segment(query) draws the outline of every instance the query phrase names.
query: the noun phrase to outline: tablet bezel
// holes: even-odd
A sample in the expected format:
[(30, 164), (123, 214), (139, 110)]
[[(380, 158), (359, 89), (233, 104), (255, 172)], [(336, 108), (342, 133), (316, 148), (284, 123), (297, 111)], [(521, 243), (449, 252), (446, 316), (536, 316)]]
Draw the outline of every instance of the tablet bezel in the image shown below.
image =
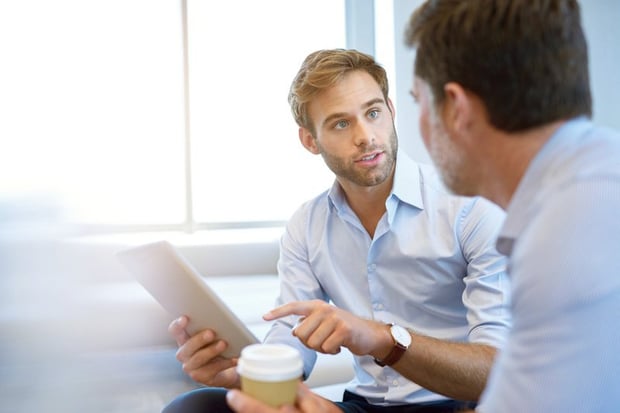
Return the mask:
[(228, 346), (221, 356), (232, 358), (239, 357), (243, 347), (260, 342), (257, 338), (215, 292), (208, 284), (204, 277), (182, 256), (170, 242), (164, 240), (132, 247), (116, 252), (117, 258), (130, 272), (134, 277), (169, 313), (174, 318), (185, 315), (190, 319), (186, 329), (190, 336), (206, 328), (214, 330), (218, 337), (226, 341)]

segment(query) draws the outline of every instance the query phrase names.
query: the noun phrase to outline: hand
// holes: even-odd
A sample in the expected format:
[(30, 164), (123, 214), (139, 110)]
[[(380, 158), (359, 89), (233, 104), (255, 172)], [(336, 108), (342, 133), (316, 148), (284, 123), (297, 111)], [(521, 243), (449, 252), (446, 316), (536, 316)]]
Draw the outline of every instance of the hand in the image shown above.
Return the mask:
[(238, 390), (232, 390), (228, 392), (226, 396), (227, 402), (231, 409), (238, 413), (337, 413), (342, 413), (342, 410), (334, 403), (317, 395), (309, 390), (306, 385), (300, 383), (297, 393), (295, 406), (287, 405), (276, 408), (271, 407)]
[(264, 320), (271, 321), (285, 316), (294, 315), (302, 316), (297, 325), (293, 330), (293, 334), (308, 347), (320, 352), (331, 354), (336, 354), (340, 352), (341, 346), (347, 347), (354, 355), (372, 355), (378, 357), (384, 357), (392, 346), (392, 340), (388, 330), (386, 324), (360, 318), (346, 311), (320, 300), (291, 302), (276, 308), (263, 316)]
[(203, 330), (190, 337), (186, 330), (189, 320), (185, 315), (171, 322), (168, 328), (169, 333), (173, 336), (179, 348), (176, 354), (177, 360), (182, 363), (183, 371), (196, 381), (209, 386), (230, 388), (239, 387), (239, 377), (236, 371), (237, 359), (230, 359), (219, 356), (227, 347), (227, 342), (218, 339), (215, 332), (209, 329)]

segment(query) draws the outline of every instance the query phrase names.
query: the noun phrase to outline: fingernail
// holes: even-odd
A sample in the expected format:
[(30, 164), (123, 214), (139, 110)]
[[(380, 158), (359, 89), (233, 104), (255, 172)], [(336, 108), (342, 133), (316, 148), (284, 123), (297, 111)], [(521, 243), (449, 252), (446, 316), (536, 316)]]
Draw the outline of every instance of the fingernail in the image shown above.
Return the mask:
[(234, 390), (229, 390), (228, 392), (227, 390), (226, 397), (227, 401), (230, 406), (234, 406), (237, 402), (237, 398), (236, 391)]

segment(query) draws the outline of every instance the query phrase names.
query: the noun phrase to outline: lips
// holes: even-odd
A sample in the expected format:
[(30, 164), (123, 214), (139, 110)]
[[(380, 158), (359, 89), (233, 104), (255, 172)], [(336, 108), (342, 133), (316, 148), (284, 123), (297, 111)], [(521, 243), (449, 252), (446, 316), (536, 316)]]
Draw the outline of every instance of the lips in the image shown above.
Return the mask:
[(377, 158), (383, 152), (379, 151), (374, 152), (370, 153), (369, 153), (357, 159), (357, 162), (363, 162), (372, 161), (372, 160)]
[(379, 155), (377, 154), (371, 154), (373, 155), (369, 155), (364, 157), (363, 156), (361, 160), (364, 161), (368, 161), (373, 159), (377, 156)]
[(373, 167), (377, 165), (378, 165), (381, 160), (383, 155), (383, 151), (378, 151), (367, 154), (366, 154), (356, 160), (356, 164), (361, 165), (368, 167)]

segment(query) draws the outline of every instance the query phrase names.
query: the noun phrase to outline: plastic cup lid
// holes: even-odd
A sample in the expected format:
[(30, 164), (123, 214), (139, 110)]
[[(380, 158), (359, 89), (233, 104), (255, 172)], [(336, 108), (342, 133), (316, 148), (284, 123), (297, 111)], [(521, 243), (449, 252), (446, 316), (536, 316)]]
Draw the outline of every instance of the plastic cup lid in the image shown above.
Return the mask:
[(300, 377), (303, 372), (303, 364), (300, 354), (298, 350), (290, 346), (282, 344), (254, 344), (246, 346), (242, 351), (237, 366), (237, 372), (244, 377), (255, 380), (264, 381), (281, 381), (288, 380)]

